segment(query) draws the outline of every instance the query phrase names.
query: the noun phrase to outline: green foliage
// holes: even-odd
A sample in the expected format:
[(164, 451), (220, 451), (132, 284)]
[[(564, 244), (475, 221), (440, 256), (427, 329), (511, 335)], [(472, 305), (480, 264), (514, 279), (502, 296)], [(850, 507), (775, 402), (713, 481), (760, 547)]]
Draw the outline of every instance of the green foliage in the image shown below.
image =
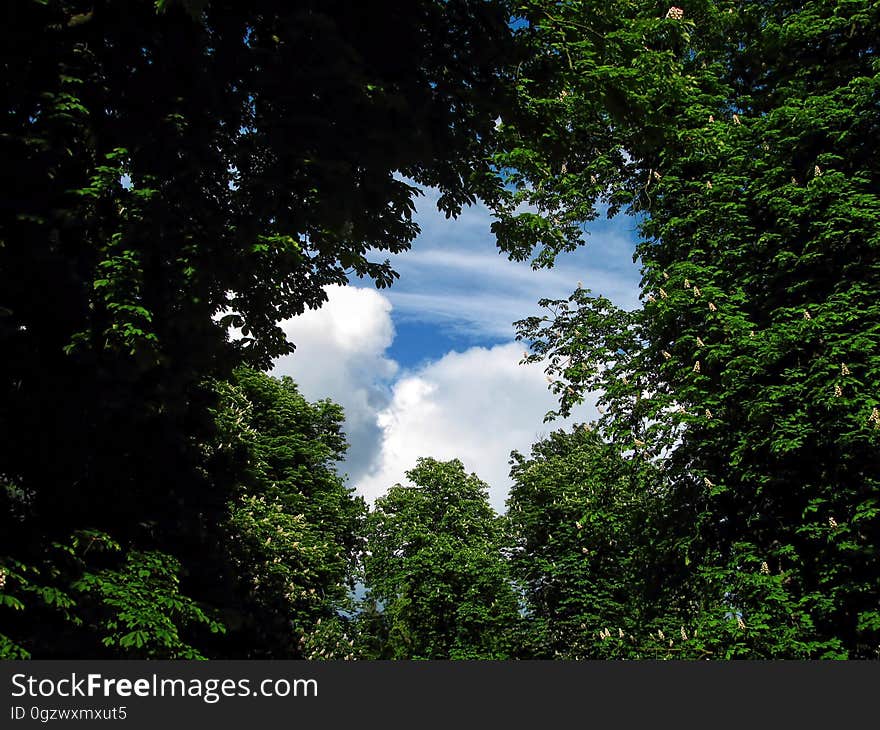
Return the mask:
[[(0, 568), (0, 610), (16, 612), (6, 622), (15, 635), (32, 620), (43, 624), (47, 637), (62, 637), (59, 643), (51, 648), (57, 656), (72, 650), (77, 658), (88, 656), (124, 658), (203, 658), (181, 632), (200, 623), (213, 632), (223, 632), (225, 628), (179, 590), (180, 565), (172, 556), (156, 551), (125, 550), (105, 533), (93, 529), (75, 532), (69, 541), (54, 543), (40, 564), (27, 565), (7, 557)], [(25, 635), (14, 639), (4, 634), (0, 640), (0, 659), (26, 658), (46, 650), (46, 638)], [(66, 644), (75, 628), (75, 648)]]
[(215, 550), (220, 579), (200, 587), (206, 600), (224, 606), (231, 633), (220, 650), (253, 657), (291, 657), (307, 652), (312, 633), (349, 607), (357, 560), (363, 547), (364, 500), (355, 497), (334, 469), (347, 448), (342, 429), (343, 415), (340, 407), (330, 402), (307, 403), (290, 378), (276, 379), (253, 370), (239, 369), (232, 381), (216, 384), (221, 397), (215, 415), (219, 430), (206, 462), (211, 473), (231, 471), (240, 474), (240, 482), (228, 504), (217, 534), (205, 540), (207, 549)]
[(212, 619), (190, 599), (179, 594), (179, 563), (169, 555), (154, 551), (148, 552), (132, 551), (127, 554), (123, 566), (117, 570), (108, 569), (95, 573), (86, 573), (72, 585), (72, 589), (97, 602), (102, 611), (96, 621), (104, 646), (114, 648), (116, 654), (126, 658), (173, 658), (196, 659), (204, 658), (199, 652), (181, 639), (178, 624), (198, 623), (206, 625), (212, 632), (221, 633), (225, 630), (222, 624)]
[(349, 616), (336, 615), (325, 621), (320, 618), (313, 630), (303, 641), (303, 653), (306, 658), (312, 660), (351, 660), (363, 658), (379, 658), (365, 655), (362, 646), (362, 628), (357, 619)]
[[(314, 650), (316, 628), (350, 606), (356, 560), (362, 548), (364, 502), (354, 497), (334, 469), (346, 450), (340, 407), (327, 401), (309, 405), (289, 378), (280, 380), (243, 368), (231, 380), (213, 384), (219, 398), (212, 412), (217, 427), (213, 442), (201, 445), (200, 478), (214, 485), (234, 477), (238, 483), (212, 519), (195, 522), (185, 542), (177, 538), (177, 551), (200, 555), (199, 570), (183, 572), (179, 559), (163, 551), (123, 547), (102, 530), (79, 530), (70, 541), (55, 542), (41, 560), (25, 562), (9, 557), (3, 561), (0, 610), (13, 615), (2, 640), (4, 657), (47, 655), (200, 658), (204, 656), (295, 657)], [(39, 639), (31, 633), (35, 624), (41, 627)]]
[[(559, 7), (560, 18), (542, 18), (533, 6), (535, 42), (569, 56), (576, 73), (540, 76), (522, 92), (528, 109), (551, 105), (564, 90), (565, 107), (554, 111), (556, 130), (531, 153), (549, 172), (564, 150), (569, 174), (550, 176), (534, 166), (528, 179), (534, 190), (553, 188), (552, 203), (574, 214), (584, 206), (578, 195), (615, 204), (625, 201), (641, 218), (644, 309), (624, 314), (579, 290), (566, 301), (548, 302), (549, 314), (521, 322), (521, 336), (534, 344), (533, 358), (546, 361), (565, 413), (589, 391), (604, 391), (603, 434), (624, 449), (629, 443), (656, 465), (689, 533), (681, 542), (695, 596), (688, 622), (701, 637), (688, 645), (717, 657), (876, 657), (880, 639), (872, 620), (880, 593), (873, 557), (876, 553), (880, 416), (876, 415), (880, 335), (878, 236), (876, 94), (880, 79), (873, 52), (877, 13), (868, 3), (683, 3), (684, 19), (659, 18), (653, 2), (600, 6), (570, 1)], [(609, 177), (600, 171), (612, 141), (627, 153)], [(588, 32), (573, 41), (568, 28), (595, 28), (610, 20), (615, 41)], [(587, 118), (571, 110), (598, 106), (604, 111)]]
[[(683, 0), (680, 8), (647, 2), (421, 0), (404, 3), (148, 0), (95, 4), (44, 0), (9, 4), (0, 27), (0, 154), (8, 172), (0, 182), (0, 603), (0, 656), (508, 657), (869, 658), (880, 653), (880, 478), (880, 264), (876, 37), (880, 12), (871, 2)], [(552, 435), (512, 462), (516, 484), (506, 524), (488, 506), (484, 485), (457, 462), (422, 460), (410, 474), (417, 487), (394, 486), (369, 517), (334, 470), (346, 447), (338, 406), (307, 403), (290, 382), (253, 372), (293, 349), (279, 323), (326, 301), (325, 287), (357, 276), (387, 287), (397, 276), (383, 255), (406, 251), (419, 232), (412, 215), (419, 185), (439, 188), (439, 208), (451, 217), (480, 198), (493, 210), (499, 246), (511, 257), (544, 267), (582, 242), (585, 222), (624, 210), (639, 217), (643, 307), (626, 313), (583, 287), (518, 325), (533, 362), (545, 362), (562, 415), (598, 391), (603, 416), (586, 430)], [(350, 595), (363, 553), (370, 596), (355, 612)]]
[[(603, 441), (591, 423), (568, 433), (557, 431), (534, 446), (530, 459), (514, 452), (511, 475), (516, 482), (509, 495), (507, 516), (515, 546), (510, 565), (523, 590), (526, 606), (525, 655), (541, 658), (600, 659), (679, 657), (682, 652), (680, 636), (688, 621), (686, 606), (682, 605), (681, 562), (675, 539), (677, 520), (671, 495), (657, 487), (663, 482), (653, 466), (635, 453), (623, 458), (617, 446)], [(666, 634), (675, 641), (667, 645)]]
[(502, 659), (512, 657), (518, 618), (517, 602), (503, 553), (504, 541), (503, 523), (488, 503), (487, 486), (474, 475), (468, 475), (460, 461), (441, 462), (424, 458), (407, 475), (415, 486), (394, 485), (375, 505), (367, 520), (366, 584), (370, 598), (380, 602), (387, 624), (389, 650), (393, 659)]
[[(6, 3), (0, 30), (0, 152), (6, 172), (0, 181), (0, 470), (0, 553), (25, 565), (41, 565), (50, 545), (87, 526), (113, 537), (131, 556), (174, 555), (187, 590), (223, 610), (231, 634), (199, 636), (206, 653), (290, 653), (290, 643), (336, 600), (353, 551), (351, 499), (330, 487), (324, 466), (313, 477), (314, 458), (282, 464), (293, 445), (244, 434), (234, 440), (258, 465), (246, 476), (236, 454), (218, 453), (218, 394), (211, 384), (228, 379), (237, 365), (267, 368), (276, 356), (292, 351), (279, 322), (325, 302), (325, 287), (359, 277), (387, 287), (397, 276), (384, 256), (406, 250), (419, 232), (412, 215), (419, 185), (439, 188), (441, 210), (452, 216), (479, 197), (492, 201), (502, 186), (491, 165), (511, 35), (503, 3), (466, 0), (376, 4), (143, 0), (90, 4), (50, 0)], [(76, 637), (54, 623), (45, 627), (28, 607), (16, 635), (43, 635), (36, 656), (75, 651)], [(264, 537), (255, 519), (266, 518), (290, 538), (278, 552), (255, 547)], [(316, 595), (291, 608), (280, 587), (285, 581)], [(241, 551), (224, 554), (223, 535), (238, 530), (244, 535)], [(263, 563), (291, 558), (290, 581)], [(332, 422), (339, 414), (328, 406), (313, 420)], [(340, 446), (320, 437), (310, 443), (335, 453)], [(217, 556), (222, 574), (220, 585), (209, 556)], [(260, 579), (258, 595), (241, 587)], [(302, 513), (306, 526), (289, 523)], [(167, 562), (166, 582), (177, 569)], [(250, 425), (260, 433), (259, 412)], [(230, 325), (243, 336), (230, 340)]]

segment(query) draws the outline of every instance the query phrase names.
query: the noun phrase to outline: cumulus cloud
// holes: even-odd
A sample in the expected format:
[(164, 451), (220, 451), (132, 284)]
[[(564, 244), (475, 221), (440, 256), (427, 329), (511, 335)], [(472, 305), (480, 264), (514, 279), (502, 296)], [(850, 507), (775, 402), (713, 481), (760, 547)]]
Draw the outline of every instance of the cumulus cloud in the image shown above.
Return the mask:
[[(352, 447), (342, 467), (359, 493), (371, 501), (396, 483), (406, 483), (405, 474), (422, 455), (445, 460), (457, 458), (490, 485), (490, 496), (493, 506), (502, 511), (510, 485), (508, 460), (511, 449), (526, 452), (537, 439), (563, 423), (543, 424), (543, 416), (556, 405), (540, 365), (519, 365), (524, 349), (515, 343), (451, 352), (416, 369), (402, 372), (386, 352), (394, 337), (391, 302), (376, 290), (330, 286), (326, 306), (283, 323), (285, 331), (298, 348), (294, 354), (277, 359), (271, 374), (292, 376), (307, 399), (331, 398), (345, 408), (347, 434)], [(583, 406), (576, 420), (595, 418), (594, 406)]]
[[(460, 219), (451, 222), (435, 210), (436, 191), (427, 191), (416, 214), (422, 233), (412, 250), (391, 258), (402, 278), (383, 294), (371, 288), (329, 286), (329, 303), (282, 325), (298, 351), (277, 361), (272, 373), (293, 376), (308, 399), (330, 398), (344, 406), (351, 450), (342, 468), (360, 493), (371, 500), (405, 477), (420, 455), (444, 459), (457, 458), (490, 485), (492, 505), (501, 510), (510, 486), (508, 456), (512, 449), (526, 452), (537, 439), (564, 423), (543, 423), (544, 414), (556, 406), (540, 365), (521, 366), (522, 346), (514, 343), (512, 321), (538, 313), (537, 299), (567, 297), (579, 282), (626, 308), (638, 306), (638, 267), (631, 262), (635, 223), (624, 218), (590, 223), (589, 245), (575, 253), (560, 257), (552, 270), (532, 271), (528, 264), (510, 262), (497, 251), (490, 231), (491, 213), (479, 204), (464, 210)], [(394, 321), (414, 336), (411, 347), (395, 341)], [(586, 421), (596, 417), (594, 404), (584, 404), (573, 420)], [(428, 348), (435, 359), (425, 363), (419, 351)], [(401, 370), (390, 351), (411, 369)]]
[[(564, 423), (542, 424), (545, 413), (556, 405), (554, 396), (549, 392), (542, 368), (538, 365), (518, 365), (523, 351), (520, 344), (510, 343), (487, 348), (475, 347), (462, 352), (453, 352), (412, 372), (402, 374), (395, 384), (391, 401), (377, 416), (382, 432), (381, 449), (374, 467), (355, 483), (358, 491), (372, 501), (394, 483), (406, 483), (405, 471), (413, 467), (418, 457), (429, 456), (443, 460), (458, 458), (490, 486), (490, 498), (494, 507), (501, 511), (511, 484), (509, 478), (509, 453), (514, 449), (527, 453), (532, 444), (552, 429), (559, 428)], [(594, 405), (583, 405), (575, 420), (587, 420), (596, 417)]]
[(295, 352), (276, 361), (271, 372), (275, 376), (289, 375), (297, 382), (303, 395), (310, 400), (330, 398), (344, 407), (346, 418), (345, 429), (351, 446), (344, 467), (353, 478), (370, 467), (379, 449), (382, 432), (375, 417), (390, 401), (389, 383), (398, 370), (397, 363), (387, 357), (386, 352), (394, 337), (394, 328), (391, 316), (391, 302), (375, 290), (335, 286), (327, 286), (328, 302), (318, 310), (311, 310), (298, 317), (286, 321), (282, 325), (288, 337), (297, 347)]

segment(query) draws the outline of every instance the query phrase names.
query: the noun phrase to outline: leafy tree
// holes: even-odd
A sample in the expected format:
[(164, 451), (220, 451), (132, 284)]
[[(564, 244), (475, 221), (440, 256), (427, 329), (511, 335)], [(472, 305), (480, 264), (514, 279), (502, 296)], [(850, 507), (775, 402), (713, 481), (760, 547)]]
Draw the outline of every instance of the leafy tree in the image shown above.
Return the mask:
[(388, 617), (379, 604), (374, 598), (367, 598), (358, 603), (355, 624), (355, 633), (359, 658), (377, 660), (388, 660), (393, 658), (393, 648), (389, 639), (390, 630)]
[[(343, 447), (333, 407), (304, 405), (291, 387), (232, 372), (241, 363), (261, 368), (290, 349), (278, 322), (324, 301), (324, 286), (360, 275), (386, 287), (396, 277), (389, 264), (372, 257), (406, 250), (418, 231), (411, 214), (418, 184), (436, 186), (448, 216), (480, 197), (496, 212), (495, 232), (508, 255), (546, 265), (581, 242), (583, 222), (621, 209), (640, 216), (643, 308), (624, 313), (582, 288), (519, 325), (537, 360), (545, 360), (564, 414), (590, 390), (604, 393), (597, 449), (616, 448), (570, 484), (552, 477), (561, 493), (605, 485), (597, 535), (613, 539), (641, 515), (656, 533), (653, 554), (630, 540), (608, 574), (565, 567), (596, 620), (616, 608), (637, 559), (662, 579), (663, 616), (629, 607), (630, 621), (647, 620), (660, 642), (680, 626), (675, 656), (874, 657), (880, 649), (880, 579), (875, 565), (880, 529), (879, 286), (876, 7), (869, 2), (689, 0), (671, 8), (643, 0), (623, 3), (430, 1), (370, 4), (299, 2), (17, 0), (6, 5), (0, 32), (2, 103), (0, 200), (0, 591), (11, 628), (0, 643), (7, 654), (311, 654), (327, 635), (341, 652), (348, 625), (339, 610), (353, 557), (360, 509), (329, 468)], [(368, 564), (394, 656), (508, 656), (516, 612), (492, 516), (476, 482), (458, 466), (425, 461), (414, 471), (422, 487), (394, 489), (371, 519)], [(538, 651), (566, 651), (549, 631), (565, 608), (547, 608)], [(545, 444), (533, 457), (550, 474), (574, 467)], [(457, 483), (464, 523), (431, 500)], [(638, 483), (654, 485), (633, 509), (614, 500)], [(542, 499), (521, 460), (522, 504)], [(571, 633), (571, 654), (612, 654)], [(624, 486), (613, 477), (622, 461), (640, 477)], [(224, 639), (205, 605), (220, 610), (231, 631)], [(77, 545), (78, 535), (94, 535), (105, 551)], [(538, 518), (520, 526), (526, 541), (539, 534)], [(164, 597), (139, 608), (137, 596)]]
[[(200, 537), (230, 520), (229, 501), (239, 499), (241, 528), (263, 508), (240, 499), (237, 475), (205, 471), (202, 450), (215, 441), (216, 381), (226, 379), (237, 364), (266, 368), (273, 358), (292, 349), (277, 323), (325, 301), (324, 285), (364, 276), (385, 287), (397, 276), (382, 255), (407, 249), (419, 230), (411, 217), (418, 184), (439, 187), (441, 210), (452, 216), (480, 196), (491, 202), (501, 188), (490, 162), (510, 55), (507, 15), (502, 3), (466, 0), (372, 3), (298, 2), (17, 0), (4, 5), (0, 34), (2, 104), (0, 198), (0, 470), (0, 552), (6, 563), (36, 566), (51, 545), (82, 529), (98, 530), (128, 550), (158, 550), (179, 560), (188, 585), (205, 586), (215, 579)], [(230, 342), (228, 327), (237, 327), (243, 337)]]
[[(179, 561), (167, 553), (120, 545), (104, 532), (79, 530), (71, 543), (55, 542), (50, 552), (36, 565), (15, 561), (4, 564), (0, 604), (13, 612), (4, 641), (4, 655), (199, 657), (203, 655), (249, 657), (300, 657), (319, 625), (350, 606), (356, 561), (362, 549), (364, 501), (354, 497), (335, 469), (347, 446), (342, 431), (342, 408), (328, 401), (308, 404), (288, 377), (280, 380), (250, 369), (238, 369), (232, 380), (215, 383), (219, 398), (213, 413), (217, 426), (215, 441), (203, 445), (202, 479), (223, 486), (224, 479), (237, 478), (227, 499), (223, 518), (216, 522), (197, 514), (186, 542), (177, 542), (181, 552), (201, 555), (204, 571), (182, 571)], [(35, 621), (42, 629), (33, 634)]]
[(474, 475), (468, 475), (460, 461), (441, 462), (424, 458), (407, 475), (415, 486), (394, 485), (376, 504), (367, 521), (366, 583), (369, 597), (379, 602), (386, 617), (390, 655), (398, 659), (501, 659), (512, 657), (519, 608), (503, 553), (504, 537), (503, 521), (489, 506), (487, 486)]
[(311, 660), (389, 660), (395, 658), (393, 646), (389, 639), (389, 618), (375, 598), (364, 597), (359, 600), (352, 601), (351, 606), (326, 620), (319, 619), (313, 631), (305, 637), (303, 644), (303, 656)]
[(526, 656), (569, 659), (654, 658), (679, 655), (680, 647), (669, 647), (663, 631), (678, 639), (680, 627), (670, 630), (680, 593), (681, 572), (675, 561), (674, 538), (678, 520), (672, 508), (672, 496), (662, 491), (662, 480), (651, 463), (636, 453), (624, 458), (616, 445), (604, 442), (591, 424), (586, 424), (569, 433), (558, 431), (533, 446), (530, 459), (514, 451), (511, 474), (515, 482), (509, 497), (507, 514), (514, 541), (511, 568), (523, 589), (526, 606)]
[[(189, 629), (200, 625), (214, 633), (224, 633), (224, 626), (212, 618), (192, 599), (180, 593), (180, 563), (170, 555), (157, 551), (126, 550), (104, 533), (92, 530), (74, 532), (68, 541), (52, 543), (40, 562), (29, 564), (7, 560), (0, 567), (0, 607), (5, 608), (4, 633), (0, 635), (0, 659), (23, 659), (50, 654), (60, 658), (114, 657), (137, 658), (205, 658), (189, 641)], [(39, 625), (41, 630), (34, 633), (33, 624)]]
[(543, 14), (539, 3), (527, 5), (533, 41), (548, 55), (568, 60), (560, 74), (546, 73), (540, 61), (522, 74), (523, 108), (557, 120), (546, 140), (532, 149), (520, 195), (544, 194), (573, 219), (599, 199), (641, 215), (644, 309), (626, 314), (581, 289), (566, 300), (545, 303), (551, 311), (521, 323), (521, 335), (536, 344), (532, 359), (546, 359), (565, 413), (589, 390), (604, 390), (603, 432), (622, 447), (635, 444), (657, 463), (667, 489), (685, 509), (690, 536), (679, 542), (680, 559), (693, 574), (688, 646), (694, 655), (768, 657), (873, 657), (880, 647), (877, 568), (880, 426), (874, 385), (878, 379), (878, 220), (876, 10), (870, 3), (702, 2), (660, 12), (653, 2), (604, 5), (568, 1)]
[(214, 651), (235, 656), (258, 657), (298, 657), (315, 628), (349, 606), (357, 561), (362, 550), (364, 500), (353, 495), (335, 469), (348, 447), (341, 429), (344, 419), (341, 407), (328, 401), (309, 404), (289, 377), (277, 379), (256, 371), (240, 368), (232, 381), (217, 383), (221, 398), (215, 413), (219, 434), (207, 453), (205, 469), (215, 475), (234, 473), (241, 477), (227, 504), (225, 519), (218, 524), (205, 524), (194, 545), (214, 568), (208, 580), (197, 574), (187, 584), (193, 595), (221, 610), (230, 633)]

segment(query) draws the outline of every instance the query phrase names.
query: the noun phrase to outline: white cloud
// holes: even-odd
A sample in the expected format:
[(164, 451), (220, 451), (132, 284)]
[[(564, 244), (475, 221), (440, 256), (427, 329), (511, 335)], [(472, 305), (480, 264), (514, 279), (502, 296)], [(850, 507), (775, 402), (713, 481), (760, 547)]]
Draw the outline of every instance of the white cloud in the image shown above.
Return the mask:
[[(459, 458), (465, 466), (489, 484), (491, 501), (495, 509), (502, 510), (510, 485), (508, 460), (511, 450), (528, 451), (533, 443), (551, 430), (561, 427), (564, 423), (543, 424), (544, 414), (557, 405), (554, 396), (549, 392), (542, 368), (538, 365), (518, 365), (523, 352), (521, 345), (510, 343), (489, 348), (475, 347), (460, 353), (454, 351), (414, 372), (404, 374), (394, 385), (392, 401), (378, 415), (383, 434), (378, 461), (368, 474), (354, 483), (358, 491), (372, 501), (394, 483), (406, 483), (405, 472), (413, 467), (420, 456), (429, 456), (442, 460)], [(596, 417), (594, 406), (580, 408), (578, 421)]]
[[(513, 343), (513, 321), (539, 313), (538, 298), (566, 298), (580, 282), (625, 308), (638, 306), (638, 270), (632, 263), (633, 225), (628, 219), (592, 222), (588, 245), (576, 253), (560, 256), (554, 269), (533, 271), (527, 263), (509, 262), (496, 248), (490, 232), (491, 214), (480, 204), (464, 210), (460, 219), (451, 222), (435, 210), (436, 191), (427, 191), (416, 217), (423, 231), (412, 250), (392, 258), (401, 280), (382, 294), (371, 288), (329, 287), (329, 303), (283, 324), (288, 337), (297, 345), (297, 352), (276, 362), (273, 375), (291, 374), (309, 400), (330, 397), (345, 408), (347, 434), (352, 447), (343, 468), (359, 492), (371, 500), (405, 477), (420, 456), (459, 460), (490, 485), (492, 505), (501, 510), (509, 487), (509, 452), (515, 449), (526, 453), (536, 440), (564, 423), (543, 423), (544, 414), (556, 406), (540, 365), (520, 366), (523, 346)], [(441, 333), (459, 349), (404, 373), (387, 352), (395, 337), (394, 323), (421, 323), (430, 333)], [(578, 422), (596, 418), (593, 401), (574, 416)], [(400, 356), (407, 364), (422, 360), (405, 347)], [(509, 344), (464, 349), (473, 343), (487, 345), (501, 341)]]
[[(543, 424), (544, 414), (556, 405), (540, 365), (519, 365), (524, 350), (520, 344), (510, 343), (489, 348), (474, 347), (462, 352), (452, 352), (415, 370), (402, 373), (385, 352), (394, 339), (391, 304), (385, 296), (373, 290), (334, 286), (328, 288), (329, 301), (320, 309), (285, 322), (284, 330), (297, 347), (296, 353), (277, 360), (271, 374), (292, 376), (307, 399), (330, 398), (343, 405), (351, 451), (343, 467), (357, 491), (371, 501), (396, 483), (406, 481), (405, 474), (422, 455), (445, 460), (457, 458), (490, 485), (492, 505), (501, 511), (510, 485), (508, 456), (513, 448), (526, 453), (534, 442), (563, 423)], [(595, 418), (595, 407), (583, 407), (577, 420)]]
[(381, 431), (376, 422), (376, 415), (390, 400), (388, 384), (398, 370), (397, 364), (384, 353), (394, 339), (394, 327), (390, 316), (391, 305), (387, 298), (374, 290), (335, 286), (327, 287), (328, 301), (320, 310), (311, 310), (282, 324), (285, 332), (298, 349), (293, 354), (277, 359), (271, 372), (275, 376), (289, 375), (296, 381), (305, 397), (310, 400), (330, 398), (344, 407), (346, 418), (346, 432), (351, 445), (345, 467), (352, 475), (361, 473), (371, 464), (379, 447)]

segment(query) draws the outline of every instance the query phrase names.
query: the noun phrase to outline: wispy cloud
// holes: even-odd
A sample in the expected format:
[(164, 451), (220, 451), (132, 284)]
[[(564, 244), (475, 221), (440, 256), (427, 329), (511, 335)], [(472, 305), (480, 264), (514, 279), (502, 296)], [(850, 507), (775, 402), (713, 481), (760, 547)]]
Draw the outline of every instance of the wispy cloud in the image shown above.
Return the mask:
[(566, 298), (581, 281), (584, 286), (626, 308), (637, 307), (638, 270), (632, 261), (634, 223), (630, 217), (592, 223), (588, 244), (577, 252), (561, 255), (552, 270), (533, 270), (528, 263), (510, 261), (497, 250), (490, 229), (492, 215), (480, 204), (464, 210), (459, 220), (448, 220), (435, 209), (436, 194), (430, 191), (420, 202), (417, 218), (422, 231), (411, 251), (396, 256), (392, 262), (402, 277), (387, 293), (397, 321), (422, 322), (451, 332), (495, 342), (513, 337), (513, 322), (536, 312), (539, 298)]

